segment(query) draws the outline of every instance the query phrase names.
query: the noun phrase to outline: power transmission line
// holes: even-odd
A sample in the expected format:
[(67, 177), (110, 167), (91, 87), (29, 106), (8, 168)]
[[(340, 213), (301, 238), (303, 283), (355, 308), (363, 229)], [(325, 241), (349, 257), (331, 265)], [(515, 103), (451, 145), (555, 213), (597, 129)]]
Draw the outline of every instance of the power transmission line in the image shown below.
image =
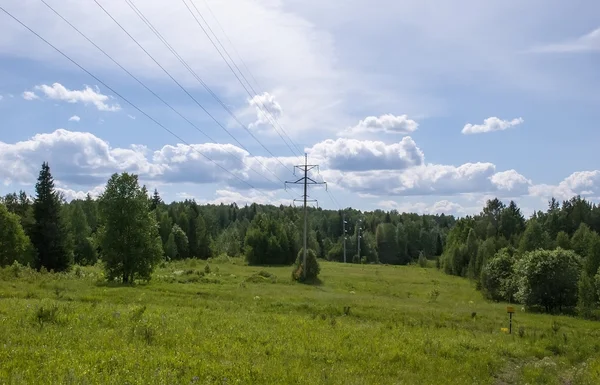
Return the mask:
[[(125, 68), (111, 56), (107, 53), (64, 17), (44, 0), (39, 0), (44, 4), (52, 11), (96, 48), (137, 82), (169, 108), (191, 125), (211, 141), (216, 143), (217, 141), (214, 139), (183, 115), (157, 94), (138, 78)], [(268, 181), (276, 184), (277, 183), (268, 178), (264, 175), (248, 165), (249, 169), (253, 171), (264, 178)], [(240, 157), (225, 148), (225, 151), (229, 153), (229, 154), (242, 162), (242, 164), (246, 164)], [(270, 172), (282, 183), (285, 183), (274, 172), (259, 162), (265, 169)]]
[(172, 131), (126, 98), (100, 79), (58, 48), (28, 26), (1, 6), (0, 9), (1, 10), (10, 17), (32, 33), (45, 43), (55, 50), (64, 57), (112, 92), (160, 127), (185, 144), (205, 158), (213, 163), (224, 171), (230, 174), (244, 184), (248, 186), (252, 189), (265, 196), (271, 198), (270, 196), (239, 177), (203, 153), (199, 151), (194, 147)]
[[(213, 31), (209, 24), (198, 9), (192, 0), (190, 2), (200, 17), (204, 22), (219, 44), (229, 59), (240, 73), (248, 85), (252, 90), (254, 94), (252, 94), (244, 84), (211, 38), (206, 30), (195, 15), (185, 0), (181, 0), (202, 30), (208, 38), (213, 46), (227, 65), (236, 78), (240, 83), (251, 99), (258, 95), (250, 83), (239, 68), (219, 39)], [(256, 103), (260, 104), (259, 108), (271, 124), (280, 137), (292, 152), (292, 153), (296, 154), (295, 150), (291, 147), (275, 126), (277, 124), (285, 135), (301, 154), (302, 152), (285, 131), (277, 122), (276, 118), (268, 108), (259, 99)], [(271, 117), (276, 120), (274, 122)]]
[[(128, 35), (131, 40), (135, 42), (138, 47), (160, 67), (192, 100), (224, 130), (244, 149), (249, 152), (251, 152), (214, 117), (214, 116), (191, 95), (189, 91), (178, 82), (152, 55), (125, 29), (97, 0), (93, 0), (103, 11), (124, 33)], [(265, 150), (285, 168), (291, 172), (293, 171), (284, 164), (259, 140), (251, 132), (246, 126), (242, 124), (226, 105), (222, 102), (202, 80), (176, 52), (160, 34), (151, 24), (147, 19), (143, 18), (149, 27), (165, 45), (196, 78), (200, 83), (232, 116)], [(257, 157), (257, 162), (260, 162)]]
[[(286, 182), (286, 184), (303, 184), (304, 194), (302, 195), (303, 199), (304, 224), (303, 247), (303, 263), (302, 267), (303, 277), (306, 278), (307, 264), (307, 247), (308, 225), (308, 217), (307, 206), (308, 196), (307, 189), (309, 184), (314, 185), (321, 184), (325, 184), (326, 188), (327, 188), (326, 182), (318, 182), (308, 176), (308, 172), (313, 169), (318, 167), (318, 165), (311, 165), (307, 164), (307, 156), (305, 153), (305, 160), (303, 165), (299, 165), (295, 166), (295, 170), (297, 168), (302, 171), (304, 176), (299, 179), (295, 181)], [(316, 201), (315, 199), (310, 201)]]

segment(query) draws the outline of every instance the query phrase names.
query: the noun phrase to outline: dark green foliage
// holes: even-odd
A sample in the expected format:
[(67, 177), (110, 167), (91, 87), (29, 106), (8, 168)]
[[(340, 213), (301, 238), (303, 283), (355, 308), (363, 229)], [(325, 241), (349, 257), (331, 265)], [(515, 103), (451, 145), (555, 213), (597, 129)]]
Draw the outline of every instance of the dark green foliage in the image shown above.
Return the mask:
[(198, 215), (195, 219), (195, 224), (191, 227), (195, 228), (195, 244), (190, 244), (190, 249), (194, 257), (202, 259), (207, 259), (211, 257), (213, 253), (211, 247), (212, 238), (210, 232), (202, 215)]
[(241, 250), (242, 240), (240, 237), (239, 231), (237, 227), (233, 225), (231, 225), (221, 233), (214, 242), (212, 248), (217, 256), (218, 255), (225, 254), (229, 256), (236, 257), (241, 255)]
[(304, 248), (299, 251), (293, 270), (292, 275), (292, 279), (302, 282), (308, 281), (310, 282), (314, 281), (318, 276), (320, 272), (320, 268), (315, 251), (311, 249), (307, 249), (306, 266), (304, 266), (303, 261)]
[(494, 300), (501, 300), (512, 301), (517, 289), (514, 274), (514, 266), (518, 256), (513, 254), (511, 250), (507, 248), (503, 248), (485, 263), (481, 272), (480, 282), (482, 291), (487, 298)]
[(543, 249), (549, 246), (550, 242), (549, 237), (538, 220), (530, 219), (528, 222), (519, 244), (519, 249), (522, 253), (539, 249)]
[(22, 265), (33, 264), (35, 256), (35, 252), (29, 238), (23, 229), (18, 215), (9, 212), (3, 204), (0, 204), (0, 267), (11, 265), (16, 261)]
[(404, 224), (399, 223), (396, 229), (397, 258), (399, 264), (408, 264), (410, 261), (410, 257), (408, 253), (408, 241), (406, 232), (404, 228)]
[(596, 305), (596, 294), (593, 283), (592, 279), (586, 272), (582, 272), (579, 279), (578, 286), (578, 296), (577, 309), (580, 316), (586, 317), (590, 317)]
[(168, 260), (172, 260), (176, 259), (178, 254), (177, 245), (175, 241), (175, 236), (173, 232), (171, 232), (167, 238), (167, 240), (163, 247), (163, 251), (165, 256)]
[(36, 266), (39, 270), (42, 266), (48, 270), (61, 271), (68, 270), (73, 262), (73, 246), (69, 231), (69, 224), (62, 207), (61, 199), (54, 186), (54, 182), (48, 163), (44, 162), (36, 184), (36, 197), (33, 204), (33, 211), (35, 222), (32, 229), (31, 236), (31, 240), (37, 252), (37, 257)]
[(150, 210), (154, 210), (160, 206), (163, 202), (156, 188), (151, 199), (150, 208)]
[(556, 247), (559, 247), (566, 250), (571, 249), (571, 244), (570, 239), (567, 233), (563, 231), (559, 231), (557, 234), (555, 243)]
[(386, 264), (399, 264), (398, 249), (396, 241), (396, 228), (391, 222), (385, 222), (387, 223), (382, 223), (377, 226), (376, 233), (377, 250), (379, 255), (379, 262)]
[(571, 239), (571, 247), (576, 253), (582, 257), (587, 257), (589, 249), (593, 234), (588, 225), (584, 223), (581, 223), (578, 228), (573, 235)]
[(589, 244), (587, 250), (586, 257), (584, 260), (584, 269), (586, 273), (589, 277), (593, 277), (596, 273), (600, 267), (600, 235), (592, 231), (588, 239)]
[(581, 259), (574, 251), (559, 249), (553, 250), (538, 250), (527, 253), (516, 263), (514, 268), (519, 288), (515, 298), (528, 306), (541, 306), (545, 311), (550, 312), (557, 309), (561, 311), (565, 308), (574, 307), (578, 300), (578, 282), (581, 272)]
[(294, 255), (290, 253), (288, 237), (281, 223), (262, 213), (258, 213), (252, 221), (246, 234), (245, 245), (245, 253), (246, 259), (250, 265), (268, 265), (291, 264), (294, 260)]
[(118, 279), (124, 283), (133, 283), (136, 279), (149, 280), (154, 269), (161, 259), (163, 252), (157, 224), (154, 214), (149, 211), (149, 204), (145, 187), (140, 188), (137, 176), (126, 173), (112, 175), (107, 184), (104, 192), (99, 199), (102, 227), (99, 232), (99, 241), (102, 249), (106, 275), (109, 280)]
[(70, 217), (70, 224), (71, 234), (73, 238), (74, 246), (74, 262), (79, 265), (94, 265), (98, 260), (97, 251), (93, 240), (91, 237), (91, 228), (88, 224), (87, 218), (84, 211), (82, 202), (75, 202), (70, 205), (71, 214)]
[(0, 203), (4, 204), (9, 212), (17, 215), (24, 231), (30, 238), (35, 220), (33, 213), (33, 201), (23, 190), (18, 193), (7, 194), (4, 198), (0, 197)]
[(173, 240), (176, 246), (177, 253), (175, 259), (187, 259), (189, 256), (189, 245), (188, 238), (185, 232), (176, 224), (172, 227)]

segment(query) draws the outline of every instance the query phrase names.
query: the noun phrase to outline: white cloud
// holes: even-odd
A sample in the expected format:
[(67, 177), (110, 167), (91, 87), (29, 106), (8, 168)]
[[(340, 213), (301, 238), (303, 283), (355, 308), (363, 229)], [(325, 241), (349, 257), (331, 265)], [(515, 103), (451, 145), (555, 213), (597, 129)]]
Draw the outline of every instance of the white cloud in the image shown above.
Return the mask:
[(65, 186), (61, 187), (56, 187), (56, 191), (62, 194), (65, 200), (69, 202), (76, 199), (81, 200), (85, 200), (88, 194), (93, 198), (97, 198), (99, 196), (104, 192), (105, 186), (106, 185), (102, 184), (92, 188), (92, 189), (86, 191), (78, 190), (74, 190), (69, 188)]
[(481, 209), (480, 207), (465, 207), (458, 203), (447, 200), (443, 200), (437, 201), (432, 204), (422, 202), (410, 203), (402, 203), (392, 200), (384, 200), (377, 203), (380, 208), (387, 210), (396, 210), (401, 213), (403, 212), (408, 213), (429, 214), (433, 215), (442, 214), (460, 216), (477, 213), (477, 211)]
[(485, 119), (483, 124), (481, 125), (466, 124), (462, 130), (462, 134), (475, 134), (492, 132), (505, 130), (523, 123), (525, 121), (521, 118), (516, 118), (510, 121), (506, 120), (502, 120), (496, 117), (492, 117)]
[(544, 53), (578, 53), (594, 51), (600, 51), (600, 28), (598, 28), (578, 38), (569, 40), (563, 42), (539, 46), (532, 49), (533, 52)]
[(72, 121), (79, 122), (81, 120), (79, 116), (75, 115), (73, 116), (72, 116), (67, 120)]
[(338, 136), (355, 136), (363, 134), (379, 134), (383, 133), (388, 134), (408, 134), (413, 132), (418, 129), (418, 124), (416, 121), (409, 119), (407, 115), (403, 115), (395, 116), (390, 114), (386, 114), (378, 117), (370, 116), (362, 120), (360, 120), (358, 124), (338, 133)]
[(130, 119), (135, 120), (136, 120), (136, 116), (134, 116), (129, 114), (127, 115)]
[(121, 109), (118, 103), (110, 104), (105, 103), (111, 99), (109, 96), (102, 94), (98, 88), (95, 90), (88, 86), (85, 86), (83, 90), (70, 90), (59, 83), (54, 83), (50, 86), (44, 84), (36, 86), (35, 89), (40, 90), (48, 99), (65, 101), (69, 103), (75, 103), (80, 102), (86, 104), (92, 104), (100, 111), (106, 111), (113, 112), (118, 111)]
[(515, 169), (505, 171), (496, 173), (491, 177), (491, 182), (501, 191), (507, 191), (517, 195), (527, 194), (528, 188), (532, 185), (531, 181), (522, 175), (517, 172)]
[[(125, 171), (138, 174), (145, 182), (184, 185), (218, 184), (218, 190), (239, 192), (228, 194), (222, 193), (216, 198), (239, 202), (269, 198), (283, 189), (282, 183), (268, 172), (272, 171), (281, 181), (294, 178), (287, 169), (296, 163), (297, 159), (290, 157), (273, 158), (252, 156), (242, 149), (230, 144), (207, 143), (187, 145), (181, 144), (169, 145), (153, 150), (141, 145), (132, 145), (127, 148), (113, 147), (106, 141), (90, 133), (59, 129), (51, 133), (38, 134), (27, 140), (10, 144), (0, 142), (0, 182), (33, 184), (43, 160), (49, 162), (54, 176), (69, 196), (80, 196), (70, 192), (66, 186), (76, 186), (83, 191), (104, 184), (112, 173)], [(459, 166), (424, 163), (424, 155), (411, 138), (405, 137), (401, 142), (392, 144), (341, 138), (319, 142), (309, 149), (311, 159), (325, 167), (320, 176), (333, 186), (358, 195), (362, 198), (378, 198), (384, 201), (393, 201), (392, 197), (405, 196), (471, 197), (492, 196), (507, 198), (526, 196), (569, 198), (577, 194), (600, 196), (600, 171), (584, 171), (574, 173), (556, 186), (540, 184), (536, 185), (515, 170), (498, 171), (493, 163), (467, 163)], [(267, 197), (250, 190), (244, 181), (267, 193)], [(200, 154), (205, 154), (216, 162), (218, 166)], [(460, 208), (452, 206), (452, 210), (458, 212)]]
[(30, 91), (25, 91), (24, 93), (23, 91), (22, 97), (26, 100), (30, 101), (32, 100), (39, 99), (39, 95), (38, 97), (34, 92)]
[(248, 128), (255, 128), (264, 125), (272, 126), (274, 123), (279, 131), (279, 128), (276, 124), (283, 114), (283, 111), (280, 105), (276, 100), (274, 95), (269, 94), (267, 91), (259, 95), (256, 95), (248, 101), (249, 105), (255, 109), (257, 120), (249, 125)]
[(600, 192), (600, 170), (594, 170), (592, 171), (581, 171), (573, 173), (562, 181), (557, 185), (542, 184), (532, 185), (529, 189), (530, 194), (534, 196), (540, 197), (546, 200), (552, 197), (559, 199), (569, 199), (574, 196), (578, 195), (587, 196), (597, 196)]
[(182, 192), (175, 195), (180, 199), (192, 199), (201, 204), (211, 204), (218, 205), (222, 203), (227, 204), (235, 203), (240, 207), (254, 203), (261, 204), (270, 204), (279, 206), (280, 205), (288, 206), (293, 204), (292, 199), (277, 199), (272, 191), (263, 195), (255, 192), (246, 192), (242, 193), (234, 191), (220, 189), (215, 192), (216, 197), (212, 199), (198, 198), (193, 194)]
[(374, 194), (381, 196), (418, 196), (431, 195), (446, 196), (469, 193), (489, 193), (501, 196), (519, 194), (525, 191), (519, 181), (524, 179), (517, 174), (497, 173), (495, 165), (490, 163), (467, 163), (460, 166), (430, 164), (413, 167), (403, 170), (384, 170), (352, 171), (344, 172), (337, 170), (327, 170), (323, 172), (325, 178), (351, 191)]
[(399, 170), (421, 165), (424, 163), (424, 155), (411, 137), (404, 137), (400, 142), (388, 145), (380, 141), (371, 141), (354, 139), (340, 138), (335, 140), (329, 139), (316, 144), (306, 151), (311, 157), (317, 159), (324, 168), (346, 171), (385, 170), (383, 169)]

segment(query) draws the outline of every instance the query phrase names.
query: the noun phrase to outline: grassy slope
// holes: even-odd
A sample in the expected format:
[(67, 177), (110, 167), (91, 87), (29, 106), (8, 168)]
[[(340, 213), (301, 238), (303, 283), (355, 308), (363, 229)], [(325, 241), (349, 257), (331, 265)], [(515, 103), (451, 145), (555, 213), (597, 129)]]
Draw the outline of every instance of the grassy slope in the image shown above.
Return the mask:
[[(84, 276), (23, 274), (21, 278), (9, 278), (6, 270), (0, 282), (0, 383), (63, 384), (190, 384), (465, 384), (600, 384), (600, 333), (597, 324), (573, 318), (531, 314), (519, 310), (514, 318), (513, 336), (500, 332), (507, 324), (506, 304), (485, 303), (467, 280), (444, 275), (433, 268), (349, 265), (322, 263), (322, 286), (309, 286), (291, 283), (289, 267), (263, 268), (278, 277), (277, 282), (243, 282), (261, 269), (229, 263), (211, 263), (212, 273), (201, 279), (194, 271), (204, 271), (204, 262), (171, 263), (158, 271), (150, 284), (133, 287), (108, 286), (96, 283), (100, 272), (97, 268), (83, 268)], [(431, 294), (436, 289), (440, 296), (433, 302)], [(344, 315), (344, 306), (350, 306), (350, 314)]]

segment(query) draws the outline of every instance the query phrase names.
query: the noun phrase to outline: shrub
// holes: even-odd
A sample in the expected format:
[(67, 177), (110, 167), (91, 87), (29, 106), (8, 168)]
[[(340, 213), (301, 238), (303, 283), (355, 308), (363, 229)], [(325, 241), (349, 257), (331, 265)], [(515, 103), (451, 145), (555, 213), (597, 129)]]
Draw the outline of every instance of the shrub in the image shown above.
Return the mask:
[(538, 250), (528, 253), (516, 263), (514, 271), (517, 275), (518, 288), (517, 299), (528, 306), (542, 306), (547, 313), (557, 309), (561, 312), (565, 308), (573, 307), (577, 304), (578, 290), (578, 282), (581, 272), (581, 258), (573, 251), (558, 248), (554, 250)]
[[(320, 267), (314, 250), (310, 249), (307, 250), (307, 254), (306, 267), (302, 266), (303, 258), (303, 249), (301, 249), (299, 253), (295, 264), (293, 269), (292, 278), (298, 281), (307, 281), (316, 279), (320, 271)], [(304, 269), (306, 269), (306, 273), (304, 276)]]
[(511, 301), (516, 291), (516, 281), (513, 275), (514, 265), (518, 257), (511, 254), (509, 249), (505, 248), (497, 252), (496, 255), (483, 266), (480, 277), (481, 289), (486, 297), (493, 300), (504, 300)]

